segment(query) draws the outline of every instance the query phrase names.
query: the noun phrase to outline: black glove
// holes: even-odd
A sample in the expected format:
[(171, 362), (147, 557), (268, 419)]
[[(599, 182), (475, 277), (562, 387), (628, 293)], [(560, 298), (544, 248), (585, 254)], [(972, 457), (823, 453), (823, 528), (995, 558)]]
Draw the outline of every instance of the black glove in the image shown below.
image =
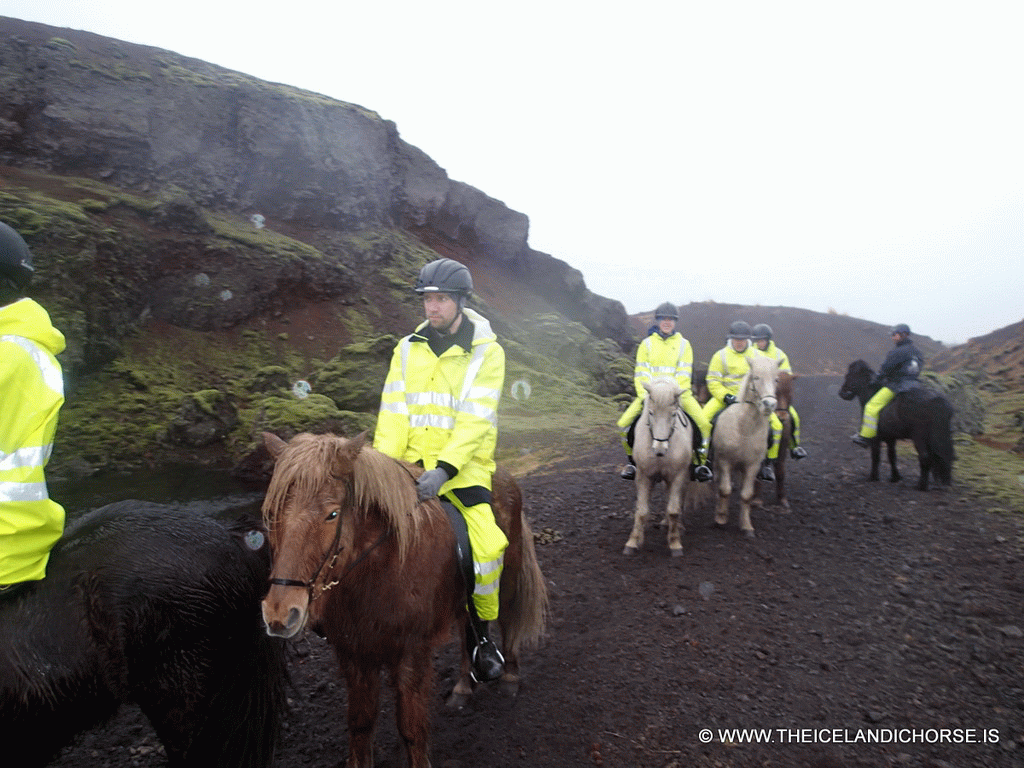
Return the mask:
[(437, 496), (440, 489), (450, 478), (447, 472), (442, 468), (438, 467), (424, 472), (416, 481), (418, 499), (422, 501)]
[(737, 399), (735, 395), (730, 394), (726, 394), (723, 399), (725, 405), (730, 405), (736, 403)]

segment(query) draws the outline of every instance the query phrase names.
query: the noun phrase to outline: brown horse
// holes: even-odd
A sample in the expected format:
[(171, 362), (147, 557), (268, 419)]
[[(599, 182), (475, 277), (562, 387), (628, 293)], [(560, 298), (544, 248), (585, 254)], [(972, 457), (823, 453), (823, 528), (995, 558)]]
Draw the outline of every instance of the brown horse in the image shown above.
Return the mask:
[[(794, 377), (791, 373), (779, 373), (776, 382), (776, 393), (777, 403), (775, 411), (782, 424), (782, 430), (778, 457), (774, 464), (775, 482), (775, 500), (777, 504), (785, 509), (790, 509), (790, 505), (786, 491), (786, 461), (792, 442), (792, 437), (794, 426), (789, 408), (792, 403), (792, 384)], [(764, 488), (764, 484), (758, 481), (759, 494)]]
[[(418, 503), (414, 480), (422, 469), (390, 458), (366, 445), (364, 432), (351, 440), (332, 435), (300, 434), (287, 443), (264, 432), (264, 443), (277, 462), (263, 506), (273, 555), (272, 585), (262, 604), (268, 634), (292, 638), (307, 625), (331, 642), (346, 678), (348, 690), (349, 768), (373, 766), (373, 731), (378, 714), (382, 669), (388, 669), (396, 692), (396, 716), (409, 763), (414, 768), (429, 767), (428, 744), (434, 648), (450, 639), (453, 624), (459, 625), (458, 639), (465, 636), (467, 592), (455, 559), (455, 533), (437, 498)], [(509, 540), (501, 579), (499, 620), (506, 664), (502, 685), (513, 693), (518, 689), (520, 646), (538, 641), (544, 629), (548, 595), (536, 558), (532, 534), (522, 513), (522, 494), (510, 476), (499, 469), (493, 480), (493, 505), (496, 519)], [(468, 659), (464, 649), (460, 677), (448, 704), (461, 707), (473, 692)]]

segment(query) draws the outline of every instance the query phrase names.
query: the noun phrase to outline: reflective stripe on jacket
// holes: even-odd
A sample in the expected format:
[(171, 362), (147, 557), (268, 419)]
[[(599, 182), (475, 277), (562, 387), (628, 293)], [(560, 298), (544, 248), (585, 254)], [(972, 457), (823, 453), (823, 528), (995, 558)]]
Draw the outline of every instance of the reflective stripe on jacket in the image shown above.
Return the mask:
[(707, 383), (710, 394), (718, 401), (723, 401), (726, 394), (737, 395), (742, 380), (749, 370), (747, 359), (753, 346), (749, 344), (744, 352), (736, 352), (730, 343), (716, 353), (710, 360), (707, 375)]
[(65, 510), (49, 498), (44, 471), (52, 451), (59, 410), (64, 401), (62, 370), (55, 357), (66, 347), (63, 335), (53, 327), (45, 310), (31, 299), (23, 299), (0, 308), (0, 585), (44, 578), (50, 550), (63, 532)]
[(504, 382), (505, 356), (488, 321), (469, 308), (463, 310), (463, 321), (471, 322), (474, 329), (471, 352), (456, 344), (437, 357), (420, 332), (427, 327), (426, 321), (396, 346), (383, 390), (374, 441), (374, 448), (392, 457), (422, 464), (427, 469), (435, 468), (439, 462), (446, 462), (459, 472), (441, 488), (441, 493), (474, 486), (491, 489), (491, 476), (495, 467), (494, 456), (497, 434), (497, 409)]

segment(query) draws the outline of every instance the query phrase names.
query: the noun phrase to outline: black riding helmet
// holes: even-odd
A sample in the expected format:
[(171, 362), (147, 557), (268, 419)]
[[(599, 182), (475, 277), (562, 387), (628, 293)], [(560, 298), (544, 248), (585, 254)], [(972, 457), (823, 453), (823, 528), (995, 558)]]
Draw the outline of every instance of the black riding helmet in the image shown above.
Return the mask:
[(439, 292), (464, 296), (471, 292), (473, 288), (472, 277), (467, 267), (456, 261), (446, 258), (442, 258), (426, 264), (421, 270), (415, 286), (415, 291), (420, 294), (431, 292)]
[(749, 324), (744, 321), (734, 321), (730, 326), (728, 337), (730, 339), (751, 339), (751, 329)]
[(760, 323), (754, 326), (751, 333), (751, 338), (756, 341), (759, 340), (772, 340), (773, 336), (773, 330), (768, 324)]
[(664, 302), (658, 306), (654, 313), (656, 321), (662, 318), (667, 318), (675, 320), (679, 319), (678, 309), (672, 302)]
[(34, 271), (32, 264), (32, 255), (26, 243), (19, 233), (5, 223), (0, 222), (0, 280), (7, 283), (20, 294), (24, 294), (31, 282)]
[(898, 334), (902, 334), (908, 336), (912, 335), (909, 326), (906, 324), (901, 323), (894, 326), (891, 331), (889, 335)]

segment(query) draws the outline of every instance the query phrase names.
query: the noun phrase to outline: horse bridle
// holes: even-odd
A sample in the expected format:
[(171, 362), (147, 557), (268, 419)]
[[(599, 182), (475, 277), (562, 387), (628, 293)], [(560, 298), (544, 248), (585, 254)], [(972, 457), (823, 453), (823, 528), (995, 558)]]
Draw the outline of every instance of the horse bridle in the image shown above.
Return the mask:
[(389, 532), (385, 527), (379, 538), (365, 550), (335, 579), (322, 585), (318, 593), (312, 591), (325, 567), (330, 572), (344, 548), (340, 543), (342, 528), (345, 516), (342, 512), (354, 510), (354, 505), (351, 501), (354, 497), (353, 481), (350, 476), (346, 484), (347, 497), (350, 501), (348, 509), (338, 511), (338, 523), (333, 541), (325, 553), (318, 567), (311, 578), (307, 581), (288, 578), (272, 578), (268, 581), (273, 585), (299, 587), (305, 588), (311, 592), (311, 601), (316, 599), (334, 586), (338, 584), (375, 549), (385, 540)]
[(648, 409), (647, 418), (648, 427), (651, 432), (651, 438), (653, 442), (659, 442), (666, 443), (670, 441), (677, 426), (686, 424), (686, 415), (677, 403), (675, 409), (675, 418), (672, 419), (672, 425), (666, 438), (659, 438), (654, 436), (652, 420), (652, 411)]

